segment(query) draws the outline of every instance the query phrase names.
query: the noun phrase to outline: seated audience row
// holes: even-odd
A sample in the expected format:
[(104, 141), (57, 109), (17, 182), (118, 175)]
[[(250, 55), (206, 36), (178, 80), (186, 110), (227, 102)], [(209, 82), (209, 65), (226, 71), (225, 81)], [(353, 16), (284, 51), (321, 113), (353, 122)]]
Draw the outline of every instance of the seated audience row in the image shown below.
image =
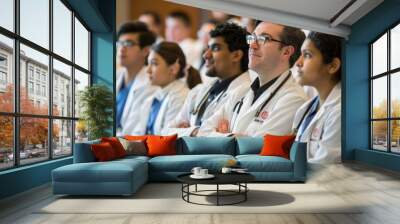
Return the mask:
[[(218, 24), (211, 32), (207, 47), (203, 54), (205, 73), (208, 77), (215, 77), (211, 82), (200, 84), (193, 82), (199, 74), (186, 60), (184, 49), (174, 42), (163, 41), (153, 44), (156, 38), (141, 21), (124, 24), (118, 34), (118, 56), (124, 71), (118, 78), (117, 114), (118, 135), (166, 135), (177, 134), (181, 136), (263, 136), (267, 134), (277, 136), (296, 135), (296, 140), (308, 143), (308, 161), (315, 163), (340, 162), (341, 149), (340, 112), (341, 108), (340, 95), (340, 76), (341, 64), (340, 39), (329, 35), (311, 32), (306, 39), (304, 32), (299, 29), (266, 22), (259, 23), (252, 34), (248, 34), (246, 29), (232, 23)], [(313, 86), (317, 89), (319, 95), (309, 100), (301, 85)], [(297, 68), (299, 76), (297, 82), (290, 71), (293, 66)]]

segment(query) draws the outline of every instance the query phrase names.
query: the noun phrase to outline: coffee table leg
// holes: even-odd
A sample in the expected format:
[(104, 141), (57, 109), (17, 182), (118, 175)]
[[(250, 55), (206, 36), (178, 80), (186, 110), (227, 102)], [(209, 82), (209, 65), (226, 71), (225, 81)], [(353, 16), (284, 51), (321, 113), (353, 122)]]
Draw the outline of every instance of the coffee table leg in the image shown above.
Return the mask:
[(197, 186), (197, 184), (195, 184), (195, 191), (197, 192), (198, 191)]
[(245, 192), (245, 201), (247, 201), (247, 191), (248, 193), (247, 186), (247, 181), (245, 184), (245, 190), (244, 188)]
[(217, 184), (217, 206), (219, 206), (219, 184)]

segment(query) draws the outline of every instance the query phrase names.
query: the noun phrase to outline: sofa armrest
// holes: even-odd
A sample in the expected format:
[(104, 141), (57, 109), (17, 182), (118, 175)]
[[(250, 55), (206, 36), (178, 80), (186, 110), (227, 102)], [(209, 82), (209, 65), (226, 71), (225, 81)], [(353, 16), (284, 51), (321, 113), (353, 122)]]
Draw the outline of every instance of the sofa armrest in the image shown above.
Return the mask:
[(301, 142), (294, 142), (291, 148), (290, 155), (290, 159), (293, 163), (293, 177), (295, 181), (305, 181), (306, 179), (307, 165), (307, 158), (306, 153), (307, 147), (307, 143)]
[(74, 148), (73, 159), (73, 163), (78, 163), (95, 162), (96, 160), (91, 150), (91, 145), (94, 144), (100, 143), (99, 139), (94, 141), (92, 141), (80, 143), (75, 143)]

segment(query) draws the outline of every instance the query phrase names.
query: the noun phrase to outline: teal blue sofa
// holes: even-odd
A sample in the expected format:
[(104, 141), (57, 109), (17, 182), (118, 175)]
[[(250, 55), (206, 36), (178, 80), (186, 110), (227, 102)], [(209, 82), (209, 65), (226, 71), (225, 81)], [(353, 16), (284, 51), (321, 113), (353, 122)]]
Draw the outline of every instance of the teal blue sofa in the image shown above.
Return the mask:
[(239, 138), (223, 137), (183, 137), (178, 140), (176, 145), (177, 155), (152, 157), (140, 156), (130, 156), (116, 160), (104, 162), (96, 162), (90, 148), (91, 144), (98, 143), (95, 141), (75, 144), (75, 149), (73, 159), (75, 163), (52, 170), (52, 185), (54, 194), (81, 195), (132, 195), (142, 186), (149, 181), (153, 182), (176, 181), (176, 177), (181, 174), (190, 172), (192, 168), (198, 166), (209, 169), (210, 172), (218, 172), (227, 164), (228, 160), (236, 160), (240, 168), (247, 168), (250, 173), (254, 175), (257, 182), (305, 182), (307, 165), (306, 158), (306, 144), (298, 142), (293, 143), (290, 153), (290, 159), (272, 156), (258, 156), (263, 144), (263, 138), (243, 137)]

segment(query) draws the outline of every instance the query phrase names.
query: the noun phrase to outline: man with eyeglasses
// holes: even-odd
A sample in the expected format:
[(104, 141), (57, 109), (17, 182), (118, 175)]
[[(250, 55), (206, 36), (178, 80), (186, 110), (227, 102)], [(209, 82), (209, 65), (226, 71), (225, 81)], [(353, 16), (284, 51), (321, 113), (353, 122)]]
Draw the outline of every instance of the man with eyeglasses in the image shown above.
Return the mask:
[(150, 50), (150, 46), (155, 42), (155, 35), (149, 31), (147, 27), (144, 23), (137, 21), (123, 24), (117, 34), (118, 39), (117, 44), (117, 55), (121, 68), (118, 72), (117, 85), (117, 91), (116, 104), (117, 108), (116, 113), (117, 135), (129, 135), (140, 119), (140, 108), (145, 99), (147, 99), (157, 88), (150, 85), (150, 81), (146, 72), (145, 63)]
[(247, 35), (246, 39), (249, 46), (249, 69), (253, 70), (258, 76), (249, 87), (247, 92), (244, 97), (237, 95), (233, 95), (229, 98), (227, 103), (213, 116), (204, 122), (200, 128), (198, 135), (203, 136), (263, 136), (267, 134), (276, 135), (286, 135), (290, 134), (294, 116), (297, 109), (305, 102), (307, 98), (300, 85), (296, 83), (291, 74), (290, 69), (294, 64), (300, 54), (301, 45), (305, 38), (304, 33), (299, 29), (266, 22), (261, 22), (251, 35)]
[(226, 23), (216, 26), (210, 33), (210, 39), (206, 50), (203, 55), (205, 61), (206, 75), (210, 77), (214, 77), (217, 79), (209, 83), (201, 84), (190, 91), (182, 108), (178, 116), (172, 123), (166, 134), (173, 134), (177, 133), (180, 136), (195, 136), (200, 125), (226, 103), (230, 95), (234, 94), (244, 96), (251, 82), (248, 72), (248, 46), (245, 39), (247, 33), (245, 29), (233, 23)]

